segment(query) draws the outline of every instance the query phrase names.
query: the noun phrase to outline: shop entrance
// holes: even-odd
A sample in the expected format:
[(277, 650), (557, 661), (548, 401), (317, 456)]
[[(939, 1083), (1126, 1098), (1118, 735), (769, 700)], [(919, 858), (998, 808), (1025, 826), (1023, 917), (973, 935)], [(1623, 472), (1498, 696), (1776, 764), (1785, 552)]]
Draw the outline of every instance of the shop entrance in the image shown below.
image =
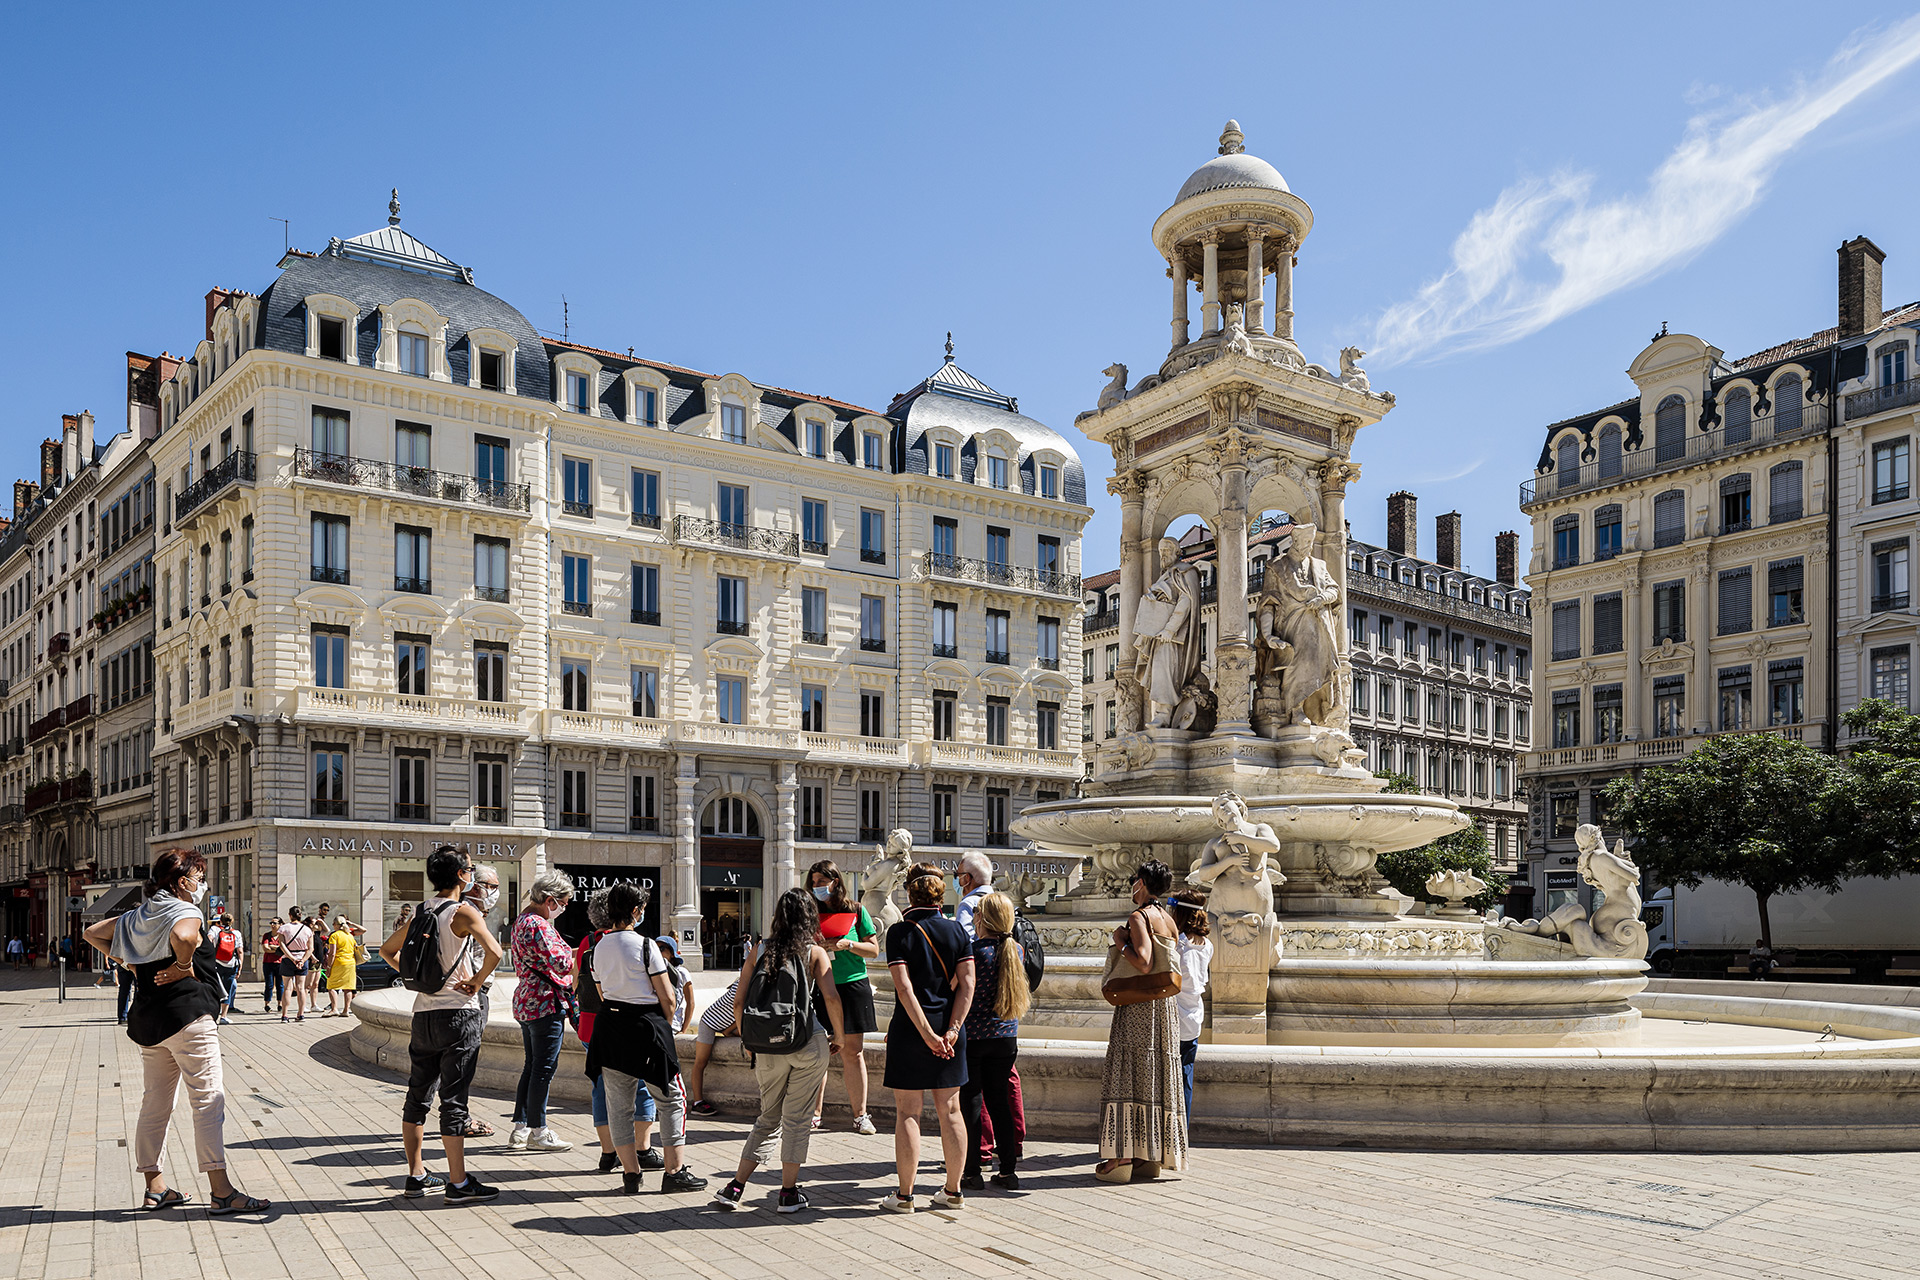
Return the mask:
[(701, 940), (703, 960), (707, 968), (738, 970), (755, 937), (754, 922), (757, 917), (759, 888), (725, 886), (715, 887), (703, 886), (701, 890)]

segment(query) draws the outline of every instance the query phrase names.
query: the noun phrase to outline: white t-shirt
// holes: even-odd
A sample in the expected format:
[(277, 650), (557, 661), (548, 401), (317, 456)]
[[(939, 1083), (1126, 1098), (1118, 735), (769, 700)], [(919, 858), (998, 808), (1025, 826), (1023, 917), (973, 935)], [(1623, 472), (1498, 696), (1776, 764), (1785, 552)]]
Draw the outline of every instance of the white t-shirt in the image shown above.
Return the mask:
[(415, 992), (413, 1013), (479, 1008), (480, 993), (466, 994), (454, 985), (479, 973), (479, 941), (474, 937), (461, 938), (452, 931), (451, 925), (460, 905), (458, 901), (436, 897), (428, 900), (421, 909), (435, 917), (441, 961), (446, 975), (445, 983), (438, 993)]
[(1212, 939), (1206, 938), (1195, 941), (1182, 934), (1177, 940), (1175, 962), (1182, 979), (1181, 990), (1174, 996), (1179, 1026), (1179, 1039), (1183, 1042), (1197, 1039), (1202, 1032), (1204, 1020), (1203, 998), (1207, 987), (1209, 969), (1214, 950)]
[(593, 974), (604, 1000), (635, 1005), (659, 1005), (659, 999), (650, 979), (651, 975), (666, 975), (670, 970), (657, 944), (633, 930), (617, 930), (608, 933), (596, 944), (593, 955)]
[(288, 958), (297, 962), (305, 959), (311, 954), (314, 944), (314, 931), (303, 923), (290, 922), (280, 926), (279, 933)]

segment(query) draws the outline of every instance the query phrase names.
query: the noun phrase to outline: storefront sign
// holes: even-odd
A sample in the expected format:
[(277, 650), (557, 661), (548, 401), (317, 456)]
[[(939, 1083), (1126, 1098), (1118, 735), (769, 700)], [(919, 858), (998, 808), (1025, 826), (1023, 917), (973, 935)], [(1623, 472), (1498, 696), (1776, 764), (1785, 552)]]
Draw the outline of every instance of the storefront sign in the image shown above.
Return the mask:
[[(1005, 876), (1031, 875), (1041, 877), (1072, 875), (1080, 870), (1080, 860), (1069, 859), (1065, 860), (1022, 857), (993, 857), (989, 855), (993, 864), (996, 880)], [(952, 873), (959, 869), (960, 861), (958, 857), (948, 858), (936, 857), (931, 859), (943, 872)]]
[(408, 856), (422, 856), (443, 844), (479, 859), (517, 859), (521, 857), (521, 844), (514, 842), (496, 842), (450, 839), (415, 839), (396, 836), (351, 835), (339, 834), (308, 834), (301, 839), (297, 851), (305, 853), (351, 853)]
[(253, 835), (250, 833), (227, 839), (207, 841), (192, 846), (193, 851), (204, 857), (252, 851), (253, 845)]
[(763, 870), (759, 867), (743, 867), (702, 865), (700, 872), (700, 885), (706, 888), (761, 888), (763, 883)]
[(586, 902), (596, 893), (621, 883), (633, 884), (648, 890), (648, 901), (639, 923), (640, 930), (650, 936), (658, 934), (662, 907), (658, 881), (661, 872), (659, 868), (647, 866), (609, 866), (553, 863), (553, 869), (569, 876), (574, 883), (574, 895), (567, 908), (554, 922), (558, 932), (572, 944), (577, 945), (590, 931)]

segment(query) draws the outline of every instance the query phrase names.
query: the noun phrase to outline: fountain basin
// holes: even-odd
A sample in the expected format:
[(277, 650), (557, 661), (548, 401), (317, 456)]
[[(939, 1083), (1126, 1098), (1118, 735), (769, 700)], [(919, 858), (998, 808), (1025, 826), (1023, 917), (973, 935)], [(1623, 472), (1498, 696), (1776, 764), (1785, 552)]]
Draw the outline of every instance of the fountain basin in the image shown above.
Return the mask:
[[(1254, 821), (1270, 823), (1277, 838), (1290, 842), (1362, 845), (1380, 853), (1415, 847), (1464, 829), (1471, 821), (1454, 802), (1429, 796), (1354, 791), (1317, 794), (1289, 794), (1249, 797), (1246, 805)], [(1199, 846), (1218, 834), (1208, 797), (1141, 795), (1057, 801), (1029, 806), (1012, 823), (1014, 833), (1053, 851), (1088, 856), (1103, 846), (1161, 844)]]

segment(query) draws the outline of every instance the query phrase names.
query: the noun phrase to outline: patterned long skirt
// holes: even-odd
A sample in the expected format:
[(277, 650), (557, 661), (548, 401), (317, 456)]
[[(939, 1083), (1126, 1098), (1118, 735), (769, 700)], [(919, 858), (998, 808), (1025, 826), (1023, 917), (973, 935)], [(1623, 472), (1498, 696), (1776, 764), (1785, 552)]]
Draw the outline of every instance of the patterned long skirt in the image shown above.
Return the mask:
[(1133, 1159), (1156, 1163), (1170, 1171), (1184, 1170), (1187, 1160), (1188, 1138), (1176, 1010), (1170, 998), (1117, 1007), (1114, 1011), (1104, 1067), (1102, 1093), (1101, 1156), (1107, 1159)]

